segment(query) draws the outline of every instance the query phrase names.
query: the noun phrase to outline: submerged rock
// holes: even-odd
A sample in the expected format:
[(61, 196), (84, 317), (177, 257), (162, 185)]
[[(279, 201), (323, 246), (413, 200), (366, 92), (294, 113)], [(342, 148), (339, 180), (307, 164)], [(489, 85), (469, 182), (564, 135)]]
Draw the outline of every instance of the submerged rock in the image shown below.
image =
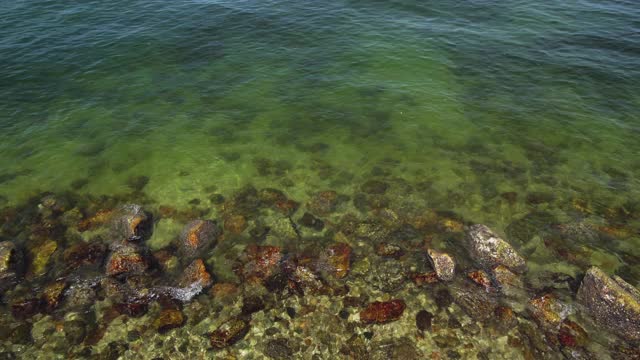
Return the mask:
[(154, 325), (158, 332), (162, 334), (167, 332), (172, 329), (180, 327), (184, 324), (185, 320), (183, 313), (177, 309), (165, 309), (160, 313), (159, 317), (155, 320)]
[(544, 294), (544, 295), (531, 299), (528, 304), (527, 309), (529, 313), (537, 324), (543, 330), (547, 337), (553, 344), (557, 345), (557, 341), (556, 334), (562, 323), (568, 314), (568, 308), (562, 303), (552, 294)]
[(179, 287), (185, 287), (196, 286), (202, 288), (206, 288), (212, 285), (213, 281), (211, 275), (207, 272), (206, 267), (202, 259), (196, 259), (185, 269), (179, 281)]
[(117, 240), (123, 239), (127, 241), (139, 241), (146, 238), (151, 235), (152, 224), (152, 220), (150, 215), (146, 213), (140, 205), (130, 204), (122, 207), (116, 212), (113, 218), (113, 232)]
[(435, 284), (439, 282), (439, 279), (436, 272), (434, 271), (430, 271), (432, 272), (420, 273), (413, 273), (409, 274), (409, 277), (413, 282), (416, 286), (422, 286), (431, 284)]
[(493, 291), (493, 288), (490, 276), (483, 270), (476, 270), (468, 273), (467, 272), (467, 276), (471, 281), (480, 286), (487, 292)]
[(243, 232), (247, 227), (247, 222), (245, 217), (241, 215), (231, 215), (225, 219), (224, 224), (224, 229), (230, 233), (235, 234), (239, 234)]
[(387, 190), (389, 186), (389, 184), (379, 180), (368, 180), (368, 181), (364, 183), (361, 187), (361, 191), (365, 193), (372, 194), (384, 194)]
[(478, 291), (478, 289), (471, 284), (464, 283), (460, 285), (450, 286), (451, 294), (455, 302), (471, 317), (480, 320), (485, 320), (493, 316), (497, 304), (495, 298), (483, 291)]
[(68, 285), (66, 281), (57, 281), (53, 283), (46, 286), (42, 295), (42, 297), (46, 306), (46, 310), (50, 312), (56, 309), (60, 304), (63, 298), (64, 292)]
[(401, 247), (395, 244), (385, 242), (381, 242), (376, 245), (375, 251), (378, 256), (388, 257), (397, 259), (401, 257), (404, 253)]
[(204, 252), (215, 246), (219, 238), (222, 233), (222, 229), (213, 221), (209, 220), (194, 220), (185, 226), (180, 236), (180, 248), (185, 257), (190, 258), (194, 258), (202, 256)]
[(215, 349), (221, 349), (232, 345), (246, 336), (250, 329), (249, 323), (245, 320), (238, 318), (231, 318), (222, 324), (213, 332), (209, 336), (211, 346)]
[(272, 276), (279, 270), (279, 266), (283, 256), (282, 252), (280, 247), (272, 246), (261, 246), (253, 244), (247, 246), (244, 252), (239, 259), (241, 265), (237, 268), (237, 272), (240, 277), (247, 281), (256, 281), (261, 282)]
[(350, 269), (352, 249), (348, 244), (342, 243), (337, 243), (327, 248), (327, 249), (322, 256), (322, 261), (326, 266), (326, 270), (333, 274), (333, 276), (339, 279), (346, 277)]
[(640, 291), (617, 276), (610, 277), (597, 267), (592, 267), (587, 272), (577, 293), (577, 300), (586, 308), (589, 313), (599, 324), (627, 340), (632, 341), (640, 341)]
[(18, 278), (22, 272), (23, 261), (23, 257), (16, 247), (14, 243), (8, 241), (0, 242), (0, 292), (1, 292), (15, 285), (18, 280)]
[(32, 261), (29, 267), (27, 276), (36, 277), (43, 275), (46, 273), (50, 258), (57, 249), (59, 244), (52, 240), (48, 240), (33, 249), (31, 249), (30, 253)]
[(485, 225), (477, 224), (470, 227), (468, 233), (468, 248), (471, 258), (480, 265), (486, 268), (491, 268), (498, 265), (503, 265), (517, 273), (523, 273), (526, 269), (526, 262), (515, 250), (511, 245), (501, 238)]
[(402, 315), (406, 307), (405, 302), (399, 299), (395, 299), (390, 301), (382, 302), (377, 301), (369, 304), (365, 309), (360, 312), (360, 320), (366, 324), (382, 324), (398, 320)]
[(432, 249), (428, 249), (428, 257), (431, 264), (435, 271), (439, 279), (443, 281), (449, 281), (453, 280), (455, 273), (455, 262), (449, 254)]
[(314, 195), (307, 205), (311, 212), (321, 215), (326, 215), (335, 211), (338, 204), (339, 196), (335, 191), (323, 191)]
[(324, 227), (324, 222), (320, 219), (317, 218), (310, 213), (306, 212), (305, 212), (301, 218), (300, 217), (299, 223), (304, 226), (312, 229), (316, 231), (322, 231)]
[(114, 249), (107, 260), (106, 271), (107, 276), (128, 275), (144, 274), (149, 267), (149, 262), (147, 258), (143, 253), (141, 248), (133, 244), (121, 244)]
[(103, 244), (98, 242), (84, 243), (86, 242), (78, 242), (65, 250), (63, 254), (63, 259), (68, 270), (74, 270), (82, 266), (93, 265), (101, 265), (107, 251), (107, 247)]
[(426, 310), (420, 310), (416, 315), (416, 325), (419, 331), (431, 331), (432, 320), (434, 316), (433, 314)]

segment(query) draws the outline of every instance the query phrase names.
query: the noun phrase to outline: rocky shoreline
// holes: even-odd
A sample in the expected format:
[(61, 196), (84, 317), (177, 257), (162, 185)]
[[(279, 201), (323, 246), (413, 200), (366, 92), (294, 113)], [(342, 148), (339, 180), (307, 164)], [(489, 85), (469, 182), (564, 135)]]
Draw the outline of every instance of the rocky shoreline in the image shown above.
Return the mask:
[[(362, 193), (351, 196), (323, 190), (303, 199), (291, 199), (280, 189), (244, 187), (228, 197), (215, 193), (209, 200), (214, 211), (196, 206), (182, 210), (151, 203), (140, 193), (126, 197), (96, 197), (73, 194), (40, 194), (23, 205), (0, 210), (0, 289), (2, 296), (0, 343), (0, 359), (24, 358), (107, 359), (206, 358), (401, 359), (425, 358), (438, 359), (557, 359), (640, 359), (640, 291), (619, 276), (612, 276), (557, 244), (562, 237), (611, 236), (613, 226), (592, 227), (576, 224), (544, 224), (544, 248), (583, 270), (583, 276), (530, 268), (522, 252), (528, 248), (519, 235), (528, 227), (508, 226), (505, 237), (487, 225), (475, 224), (450, 211), (398, 206), (384, 197), (390, 184), (375, 180), (362, 185)], [(126, 204), (132, 197), (144, 205)]]

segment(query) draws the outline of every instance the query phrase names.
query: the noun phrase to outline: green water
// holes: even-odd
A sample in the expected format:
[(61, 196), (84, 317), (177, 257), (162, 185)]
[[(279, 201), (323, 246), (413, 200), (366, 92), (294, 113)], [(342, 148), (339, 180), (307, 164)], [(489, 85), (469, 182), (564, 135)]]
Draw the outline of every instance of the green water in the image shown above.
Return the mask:
[[(553, 269), (575, 276), (591, 264), (620, 275), (633, 285), (640, 285), (640, 110), (640, 6), (632, 1), (428, 1), (197, 1), (140, 1), (99, 2), (5, 1), (0, 6), (0, 206), (18, 206), (43, 192), (120, 196), (140, 203), (140, 194), (132, 195), (131, 178), (149, 177), (143, 189), (145, 207), (155, 212), (160, 204), (186, 210), (196, 203), (212, 219), (222, 215), (210, 198), (215, 192), (228, 198), (245, 185), (277, 188), (304, 205), (315, 192), (332, 189), (353, 199), (367, 180), (376, 179), (391, 183), (390, 202), (399, 212), (414, 213), (427, 209), (454, 211), (467, 221), (487, 224), (505, 234), (512, 222), (543, 212), (561, 224), (589, 223), (595, 228), (615, 228), (617, 232), (590, 243), (562, 243), (557, 247), (587, 251), (582, 263), (570, 262), (535, 241), (517, 246), (529, 258), (532, 273)], [(166, 225), (161, 219), (153, 238), (153, 249), (165, 246), (183, 224)], [(351, 201), (341, 210), (362, 215)]]

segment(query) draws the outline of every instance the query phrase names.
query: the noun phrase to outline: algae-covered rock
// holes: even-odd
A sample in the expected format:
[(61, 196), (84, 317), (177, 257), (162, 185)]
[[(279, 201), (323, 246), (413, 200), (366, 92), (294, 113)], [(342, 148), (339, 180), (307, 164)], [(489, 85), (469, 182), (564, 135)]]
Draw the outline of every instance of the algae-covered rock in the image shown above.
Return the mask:
[(471, 258), (481, 266), (489, 268), (499, 265), (503, 265), (518, 273), (526, 271), (526, 262), (516, 251), (511, 245), (486, 226), (481, 224), (477, 224), (470, 226), (467, 234), (468, 240), (468, 250)]
[(22, 255), (13, 242), (5, 241), (0, 242), (0, 292), (5, 290), (15, 285), (22, 271), (23, 261)]
[(190, 259), (202, 256), (207, 250), (216, 245), (218, 239), (222, 234), (222, 230), (214, 221), (208, 220), (195, 220), (186, 225), (180, 236), (180, 248), (184, 256)]
[(446, 253), (438, 251), (434, 249), (428, 249), (429, 260), (437, 275), (440, 280), (445, 281), (449, 281), (453, 280), (455, 273), (455, 262), (452, 256)]
[(630, 341), (640, 341), (640, 291), (617, 276), (610, 277), (597, 267), (592, 267), (587, 272), (577, 293), (577, 300), (582, 304), (597, 323), (624, 338)]
[(29, 268), (28, 272), (28, 276), (35, 277), (41, 276), (46, 273), (49, 262), (51, 256), (57, 249), (58, 245), (55, 241), (51, 240), (46, 240), (46, 241), (32, 249), (30, 251), (32, 261)]

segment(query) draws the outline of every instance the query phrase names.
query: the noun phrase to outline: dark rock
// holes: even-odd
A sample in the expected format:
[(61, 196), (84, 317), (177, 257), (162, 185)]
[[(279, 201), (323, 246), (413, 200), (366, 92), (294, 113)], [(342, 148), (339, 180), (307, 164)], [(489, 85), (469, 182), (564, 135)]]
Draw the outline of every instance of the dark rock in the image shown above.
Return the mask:
[(538, 205), (540, 204), (553, 202), (555, 200), (555, 196), (554, 195), (550, 193), (540, 192), (532, 192), (527, 194), (526, 199), (527, 204), (532, 205)]
[(289, 316), (291, 319), (295, 318), (296, 314), (296, 312), (295, 308), (291, 307), (286, 307), (286, 311)]
[(63, 256), (64, 263), (68, 270), (74, 270), (82, 266), (96, 266), (101, 265), (106, 255), (107, 248), (104, 244), (97, 242), (86, 243), (84, 242), (77, 242), (64, 251)]
[(126, 299), (124, 303), (118, 303), (114, 305), (115, 310), (119, 313), (130, 317), (137, 318), (142, 316), (146, 314), (148, 310), (148, 301), (145, 299)]
[(290, 345), (288, 340), (284, 338), (277, 338), (268, 341), (265, 346), (264, 353), (267, 357), (274, 359), (291, 359), (294, 353)]
[(114, 342), (109, 343), (106, 347), (97, 357), (98, 360), (116, 360), (122, 356), (129, 348), (127, 344), (123, 342)]
[(211, 195), (210, 200), (212, 204), (217, 205), (223, 204), (225, 201), (225, 199), (223, 195), (221, 194), (216, 193), (216, 194)]
[(524, 272), (526, 268), (525, 260), (519, 255), (511, 245), (501, 238), (485, 225), (476, 224), (470, 227), (467, 234), (468, 240), (468, 248), (471, 258), (480, 265), (487, 268), (491, 268), (497, 265), (503, 265), (518, 273)]
[(454, 300), (450, 293), (448, 289), (444, 288), (440, 288), (436, 293), (435, 297), (435, 301), (438, 307), (442, 309), (444, 308), (448, 308), (454, 301)]
[(338, 314), (341, 319), (345, 320), (349, 318), (350, 314), (348, 310), (344, 309), (342, 309)]
[(232, 345), (243, 338), (250, 331), (250, 326), (247, 321), (239, 318), (231, 318), (222, 324), (213, 332), (209, 336), (211, 346), (215, 349), (221, 349)]
[(389, 184), (386, 183), (382, 181), (376, 180), (369, 180), (362, 185), (360, 189), (365, 193), (372, 194), (384, 194), (387, 190), (389, 188)]
[(150, 266), (149, 260), (141, 247), (134, 244), (126, 243), (122, 244), (116, 245), (109, 257), (106, 266), (106, 272), (107, 276), (130, 275), (137, 275), (144, 274)]
[(20, 319), (24, 319), (29, 318), (38, 313), (42, 312), (44, 309), (44, 301), (40, 298), (29, 298), (25, 299), (18, 300), (12, 303), (11, 308), (12, 313), (15, 318)]
[(243, 315), (250, 315), (265, 309), (265, 305), (262, 299), (256, 296), (251, 296), (249, 297), (245, 297), (243, 303), (241, 311)]
[(416, 315), (416, 325), (419, 331), (431, 331), (432, 320), (434, 315), (426, 310), (420, 310)]
[(77, 345), (83, 342), (86, 336), (86, 324), (81, 320), (72, 320), (64, 322), (64, 327), (65, 337), (69, 343), (73, 345)]
[(307, 212), (305, 212), (303, 216), (300, 218), (299, 223), (304, 226), (310, 228), (311, 228), (317, 231), (322, 231), (324, 227), (324, 222), (320, 219), (317, 218), (311, 214)]
[(165, 333), (172, 329), (180, 327), (184, 324), (185, 320), (184, 316), (181, 310), (175, 309), (163, 309), (158, 318), (154, 321), (154, 326), (160, 334)]
[(12, 330), (8, 340), (14, 344), (29, 345), (33, 340), (31, 334), (32, 328), (32, 324), (25, 322), (20, 324)]
[(322, 191), (313, 196), (307, 205), (311, 212), (321, 215), (326, 215), (331, 213), (335, 211), (338, 204), (338, 194), (334, 191)]
[(202, 256), (206, 251), (215, 246), (219, 238), (222, 234), (222, 230), (214, 221), (206, 220), (194, 220), (185, 226), (180, 236), (180, 249), (185, 257), (191, 259)]
[(132, 176), (127, 179), (127, 186), (132, 190), (137, 192), (142, 191), (143, 188), (148, 184), (149, 180), (150, 180), (148, 176), (140, 175), (136, 176)]
[(505, 192), (500, 194), (501, 198), (505, 199), (509, 205), (513, 205), (516, 203), (518, 195), (516, 192)]
[(587, 272), (577, 293), (577, 301), (584, 306), (592, 317), (596, 320), (597, 324), (615, 333), (628, 341), (640, 341), (640, 291), (617, 276), (610, 277), (597, 267), (591, 267)]
[(127, 332), (127, 341), (129, 342), (133, 342), (141, 338), (141, 336), (140, 332), (135, 330), (132, 330)]
[(382, 302), (377, 301), (369, 304), (365, 309), (360, 312), (360, 321), (366, 324), (382, 324), (398, 320), (402, 315), (406, 307), (405, 302), (399, 299), (395, 299), (390, 301)]
[(480, 320), (485, 320), (493, 316), (496, 305), (496, 300), (484, 291), (478, 291), (478, 289), (471, 284), (464, 283), (460, 285), (451, 287), (450, 289), (455, 302), (471, 317)]

